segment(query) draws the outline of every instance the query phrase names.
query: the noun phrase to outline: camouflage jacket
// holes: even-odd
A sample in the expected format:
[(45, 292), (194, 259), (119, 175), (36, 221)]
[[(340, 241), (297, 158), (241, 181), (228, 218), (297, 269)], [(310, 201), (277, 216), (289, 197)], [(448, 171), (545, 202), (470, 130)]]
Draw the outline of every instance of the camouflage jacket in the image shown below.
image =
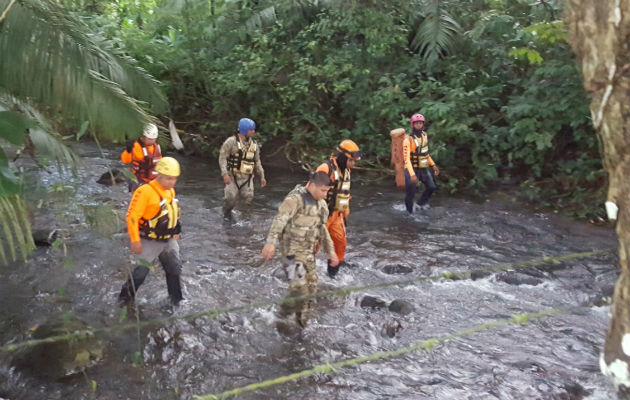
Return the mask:
[[(220, 150), (219, 159), (219, 164), (222, 176), (232, 172), (228, 168), (228, 158), (232, 155), (238, 155), (239, 152), (238, 141), (241, 135), (232, 135), (225, 140)], [(255, 164), (255, 171), (261, 180), (264, 178), (264, 171), (260, 159), (260, 147), (253, 138), (251, 138), (245, 142), (241, 141), (242, 145), (246, 150), (252, 143), (256, 144), (256, 148), (254, 160)]]
[(282, 255), (287, 256), (300, 254), (309, 255), (314, 255), (317, 244), (321, 243), (326, 254), (334, 250), (334, 245), (326, 227), (328, 216), (328, 208), (325, 200), (316, 201), (308, 192), (304, 186), (298, 185), (288, 194), (279, 207), (277, 216), (273, 220), (267, 239), (267, 244), (280, 245)]

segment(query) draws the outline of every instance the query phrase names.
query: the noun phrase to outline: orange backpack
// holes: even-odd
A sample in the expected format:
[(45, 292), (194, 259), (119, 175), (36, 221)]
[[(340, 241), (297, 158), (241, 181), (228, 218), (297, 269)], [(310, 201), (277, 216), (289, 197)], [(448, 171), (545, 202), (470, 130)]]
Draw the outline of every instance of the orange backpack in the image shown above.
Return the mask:
[(405, 188), (404, 164), (403, 151), (403, 143), (406, 136), (406, 131), (402, 128), (398, 128), (390, 131), (391, 141), (391, 164), (394, 164), (396, 186), (399, 188)]

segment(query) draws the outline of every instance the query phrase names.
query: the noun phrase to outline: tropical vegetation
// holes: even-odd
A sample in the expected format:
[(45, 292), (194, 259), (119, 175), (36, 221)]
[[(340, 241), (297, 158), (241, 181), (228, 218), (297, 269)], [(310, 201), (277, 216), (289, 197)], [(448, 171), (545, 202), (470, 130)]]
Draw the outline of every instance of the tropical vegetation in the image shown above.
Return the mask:
[[(362, 167), (383, 170), (389, 167), (390, 129), (408, 126), (408, 116), (421, 111), (428, 121), (432, 155), (443, 169), (440, 184), (443, 190), (481, 194), (498, 184), (520, 185), (520, 195), (542, 206), (553, 207), (583, 218), (597, 216), (594, 206), (602, 201), (605, 178), (599, 157), (598, 142), (590, 123), (588, 103), (561, 18), (562, 1), (490, 0), (295, 1), (247, 0), (0, 0), (0, 103), (5, 109), (0, 116), (0, 137), (17, 148), (33, 146), (43, 158), (69, 160), (73, 157), (62, 144), (62, 133), (86, 132), (114, 142), (138, 135), (141, 125), (155, 115), (173, 118), (200, 155), (216, 155), (220, 142), (233, 131), (237, 120), (246, 115), (257, 121), (262, 140), (275, 142), (289, 160), (309, 166), (322, 159), (343, 137), (357, 141), (366, 155)], [(0, 187), (5, 198), (18, 195), (23, 186), (5, 152), (0, 149)], [(18, 208), (6, 205), (4, 215)], [(34, 135), (48, 138), (44, 146)]]

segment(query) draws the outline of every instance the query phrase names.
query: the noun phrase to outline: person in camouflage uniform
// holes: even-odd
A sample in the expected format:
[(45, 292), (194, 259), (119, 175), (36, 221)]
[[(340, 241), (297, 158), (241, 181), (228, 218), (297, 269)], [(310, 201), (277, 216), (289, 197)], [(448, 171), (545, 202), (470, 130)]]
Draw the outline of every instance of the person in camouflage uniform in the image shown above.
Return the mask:
[(266, 181), (263, 168), (260, 159), (260, 147), (254, 139), (255, 130), (256, 126), (254, 121), (248, 118), (242, 118), (238, 124), (239, 133), (226, 139), (220, 150), (219, 159), (219, 165), (225, 186), (224, 193), (223, 213), (225, 218), (231, 218), (232, 211), (239, 197), (243, 198), (247, 204), (252, 202), (254, 194), (254, 172), (256, 172), (261, 181), (261, 187), (266, 187)]
[[(331, 184), (330, 179), (325, 172), (316, 172), (305, 186), (298, 185), (290, 192), (279, 206), (277, 215), (274, 219), (268, 234), (266, 244), (262, 251), (262, 255), (265, 260), (271, 259), (278, 245), (282, 256), (283, 267), (289, 282), (289, 297), (293, 297), (316, 293), (318, 280), (316, 269), (315, 256), (321, 244), (333, 266), (338, 264), (338, 260), (331, 237), (326, 227), (328, 216), (328, 207), (325, 199)], [(303, 328), (311, 315), (315, 299), (281, 305), (279, 316), (284, 317), (296, 312), (296, 320)]]

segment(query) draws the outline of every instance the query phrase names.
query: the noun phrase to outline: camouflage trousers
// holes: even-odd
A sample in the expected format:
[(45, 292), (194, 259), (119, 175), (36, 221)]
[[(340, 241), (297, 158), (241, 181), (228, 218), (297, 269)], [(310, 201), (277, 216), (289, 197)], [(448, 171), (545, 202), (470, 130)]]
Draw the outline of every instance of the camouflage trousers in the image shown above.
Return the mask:
[(239, 198), (242, 198), (248, 205), (253, 200), (254, 192), (254, 179), (253, 175), (237, 174), (230, 174), (232, 180), (230, 184), (225, 186), (224, 190), (223, 213), (229, 213), (234, 208)]
[[(287, 298), (297, 297), (316, 293), (318, 280), (314, 254), (283, 257), (282, 262), (284, 271), (289, 282), (289, 293)], [(278, 314), (281, 317), (286, 317), (295, 313), (297, 322), (304, 328), (312, 315), (316, 300), (315, 298), (304, 300), (298, 300), (281, 304)]]

